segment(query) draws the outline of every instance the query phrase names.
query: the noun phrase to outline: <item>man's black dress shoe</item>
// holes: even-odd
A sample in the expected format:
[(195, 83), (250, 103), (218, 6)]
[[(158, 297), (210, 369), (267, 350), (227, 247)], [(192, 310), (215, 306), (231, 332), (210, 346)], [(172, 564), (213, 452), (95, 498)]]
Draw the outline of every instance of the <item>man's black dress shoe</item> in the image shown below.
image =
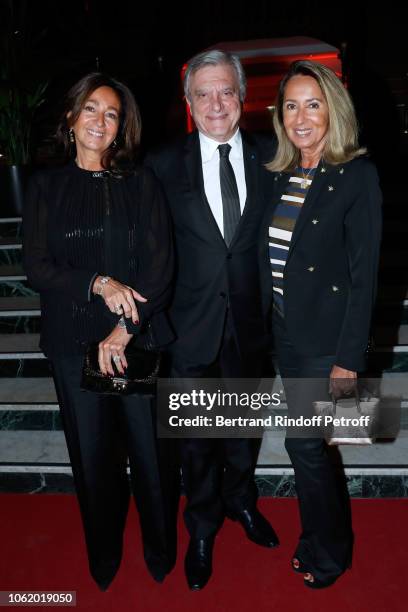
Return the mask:
[(194, 591), (202, 589), (207, 583), (212, 573), (212, 555), (214, 540), (213, 536), (212, 538), (198, 539), (191, 538), (190, 541), (185, 559), (185, 573), (189, 588)]
[(253, 542), (259, 545), (271, 548), (279, 545), (279, 540), (273, 528), (264, 516), (255, 508), (254, 510), (245, 509), (234, 513), (228, 514), (229, 518), (240, 522), (244, 529), (248, 538)]

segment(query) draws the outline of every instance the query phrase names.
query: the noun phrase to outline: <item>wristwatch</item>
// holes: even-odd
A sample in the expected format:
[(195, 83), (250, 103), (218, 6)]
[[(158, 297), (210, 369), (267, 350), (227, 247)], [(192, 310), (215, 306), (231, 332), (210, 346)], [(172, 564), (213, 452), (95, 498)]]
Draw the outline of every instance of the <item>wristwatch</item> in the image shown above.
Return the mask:
[(122, 315), (118, 321), (117, 326), (121, 328), (122, 329), (126, 329), (126, 323), (124, 318)]

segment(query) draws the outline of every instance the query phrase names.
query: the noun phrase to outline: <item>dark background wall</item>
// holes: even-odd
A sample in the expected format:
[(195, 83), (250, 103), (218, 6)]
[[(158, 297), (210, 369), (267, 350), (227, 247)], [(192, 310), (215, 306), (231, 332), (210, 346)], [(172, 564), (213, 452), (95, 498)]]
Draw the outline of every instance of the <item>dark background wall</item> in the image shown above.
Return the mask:
[(383, 4), (377, 9), (372, 2), (320, 2), (312, 0), (281, 2), (262, 0), (225, 2), (221, 0), (181, 1), (177, 2), (101, 0), (46, 1), (0, 0), (0, 36), (12, 31), (16, 41), (22, 37), (28, 40), (28, 51), (31, 70), (38, 73), (38, 78), (47, 78), (50, 82), (46, 102), (40, 111), (36, 125), (35, 138), (44, 147), (61, 110), (61, 100), (65, 91), (77, 78), (92, 70), (100, 69), (126, 81), (131, 87), (141, 107), (144, 125), (144, 147), (151, 146), (179, 128), (177, 121), (169, 111), (180, 98), (179, 67), (193, 54), (220, 41), (300, 35), (314, 36), (338, 47), (345, 43), (347, 47), (345, 66), (362, 127), (362, 137), (380, 159), (386, 149), (389, 159), (389, 147), (401, 147), (398, 120), (398, 100), (407, 93), (408, 49), (406, 29), (406, 10), (393, 3)]

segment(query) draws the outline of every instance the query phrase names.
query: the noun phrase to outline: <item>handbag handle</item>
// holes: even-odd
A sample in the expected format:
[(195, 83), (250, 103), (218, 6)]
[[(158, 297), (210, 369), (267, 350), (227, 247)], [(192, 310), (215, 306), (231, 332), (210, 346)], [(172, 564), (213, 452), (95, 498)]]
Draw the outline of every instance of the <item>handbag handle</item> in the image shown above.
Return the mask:
[[(353, 391), (349, 394), (351, 398), (354, 395), (356, 403), (356, 407), (359, 414), (361, 414), (360, 399), (360, 397), (357, 385), (358, 384), (354, 385)], [(333, 410), (334, 416), (336, 413), (337, 399), (334, 395), (333, 393), (330, 393), (331, 400), (333, 405)]]

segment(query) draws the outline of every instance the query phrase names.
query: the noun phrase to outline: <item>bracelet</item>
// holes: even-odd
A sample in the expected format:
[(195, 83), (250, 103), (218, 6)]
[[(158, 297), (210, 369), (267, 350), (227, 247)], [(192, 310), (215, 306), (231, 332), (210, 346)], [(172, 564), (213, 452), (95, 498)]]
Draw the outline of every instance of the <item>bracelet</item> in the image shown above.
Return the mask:
[(109, 282), (110, 278), (111, 277), (105, 276), (104, 276), (100, 278), (98, 285), (96, 288), (96, 291), (97, 295), (102, 295), (103, 293), (104, 285)]
[(126, 329), (126, 324), (125, 320), (123, 316), (121, 316), (117, 323), (117, 326), (122, 329)]

